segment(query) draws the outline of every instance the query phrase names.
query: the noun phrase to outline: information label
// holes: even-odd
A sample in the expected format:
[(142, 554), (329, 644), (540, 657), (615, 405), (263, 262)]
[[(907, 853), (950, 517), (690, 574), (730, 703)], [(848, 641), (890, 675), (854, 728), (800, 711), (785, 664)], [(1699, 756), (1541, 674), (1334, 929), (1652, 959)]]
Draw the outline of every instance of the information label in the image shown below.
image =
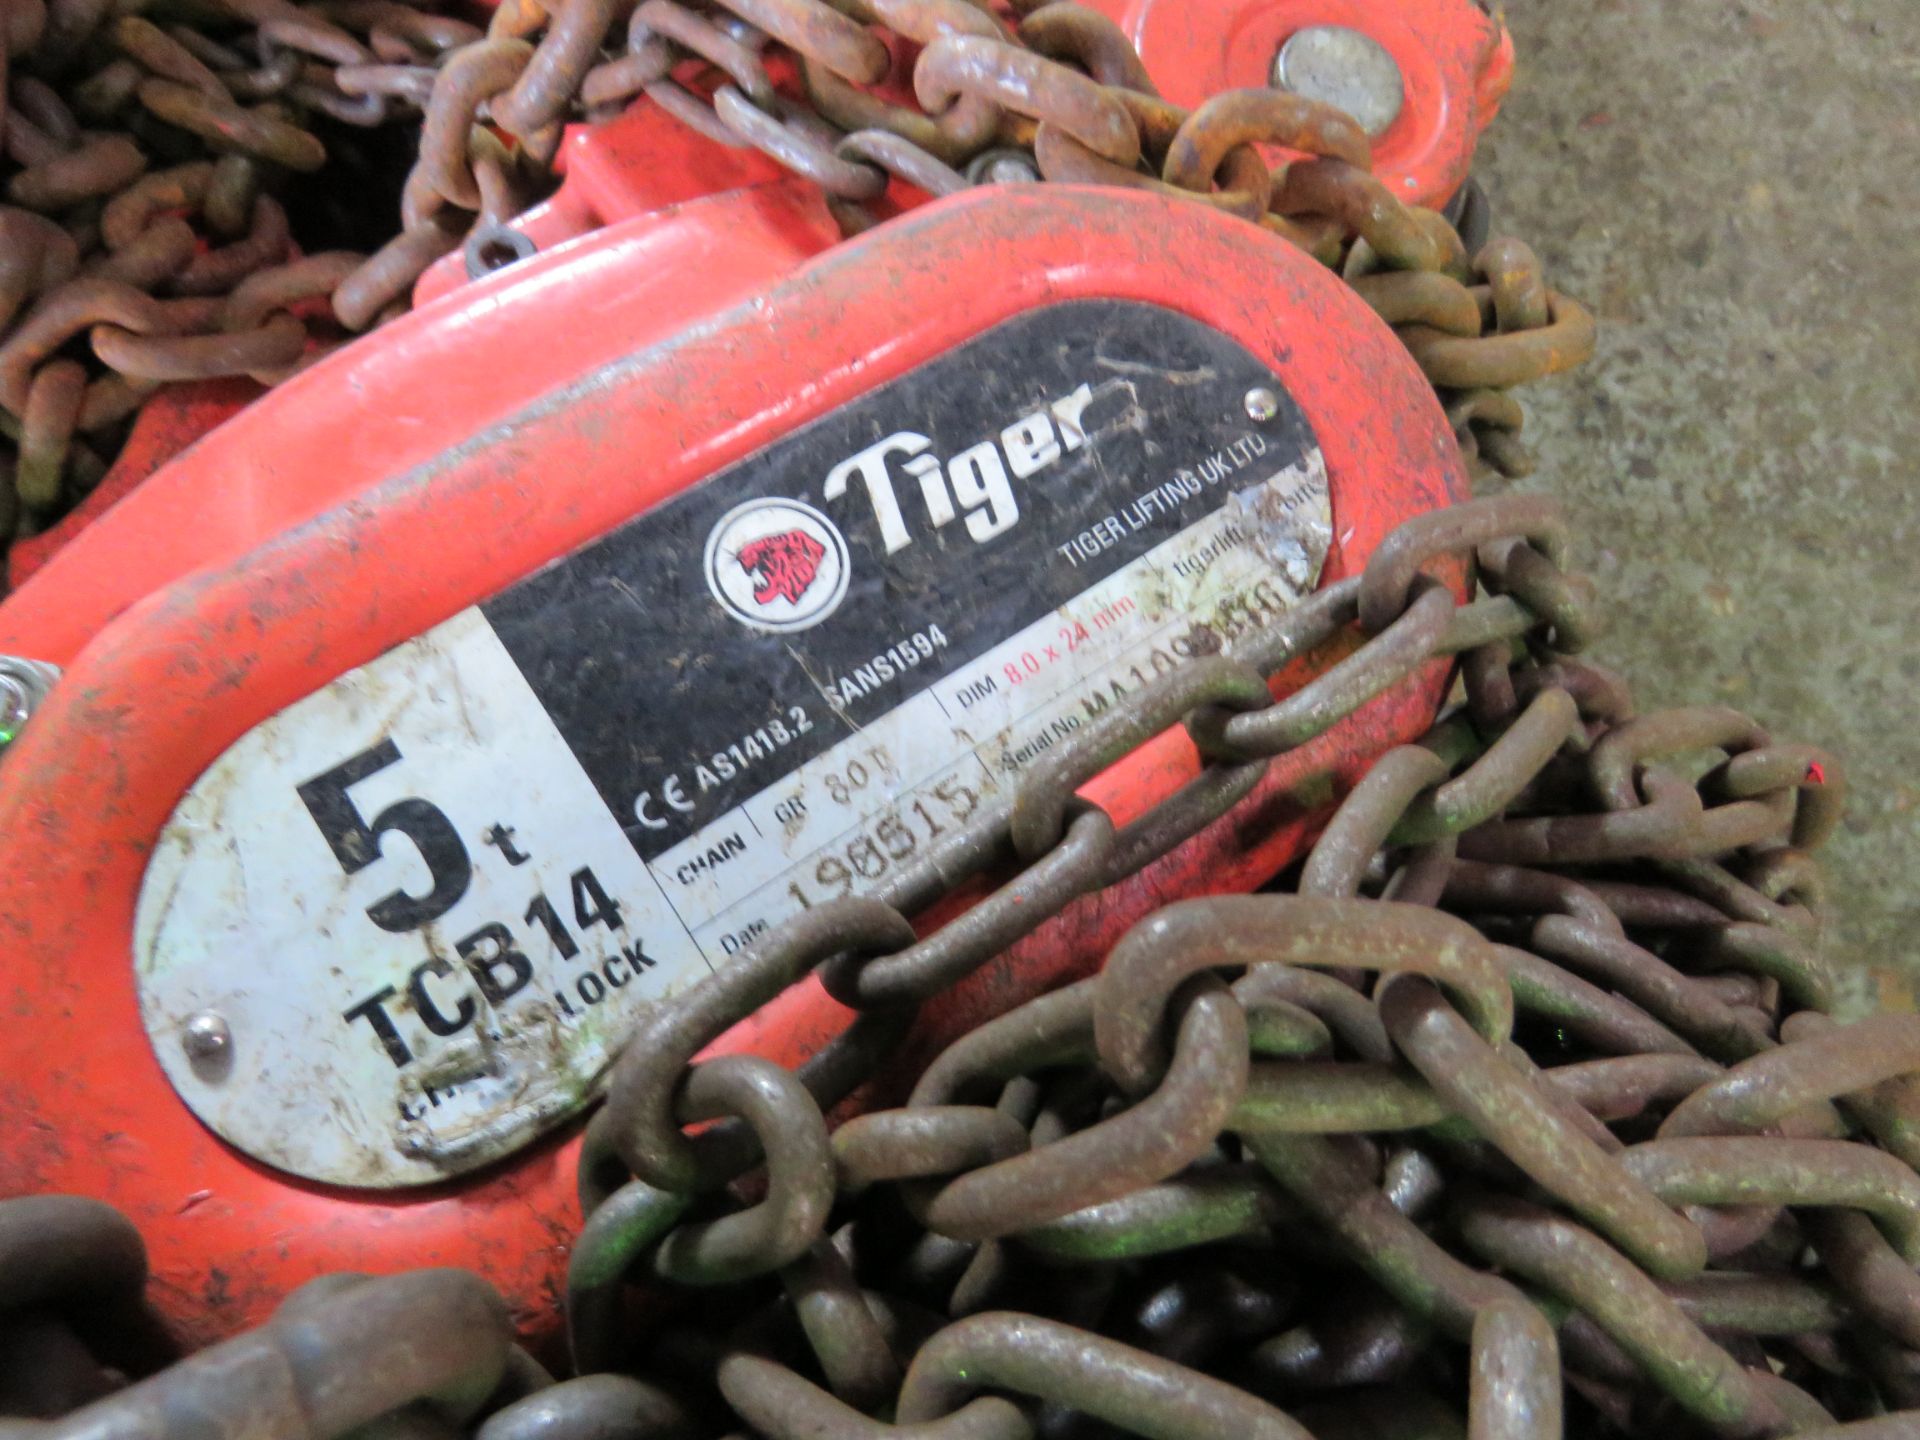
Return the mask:
[(1031, 762), (1120, 699), (1283, 611), (1315, 586), (1331, 538), (1327, 471), (1307, 422), (1269, 369), (1234, 342), (1191, 319), (1137, 302), (1079, 301), (1029, 313), (838, 410), (351, 673), (257, 726), (208, 769), (175, 811), (150, 864), (137, 911), (135, 960), (145, 1022), (162, 1064), (187, 1104), (223, 1138), (264, 1163), (329, 1184), (386, 1187), (431, 1183), (501, 1158), (589, 1101), (640, 1006), (692, 983), (799, 909), (872, 889), (1014, 785)]

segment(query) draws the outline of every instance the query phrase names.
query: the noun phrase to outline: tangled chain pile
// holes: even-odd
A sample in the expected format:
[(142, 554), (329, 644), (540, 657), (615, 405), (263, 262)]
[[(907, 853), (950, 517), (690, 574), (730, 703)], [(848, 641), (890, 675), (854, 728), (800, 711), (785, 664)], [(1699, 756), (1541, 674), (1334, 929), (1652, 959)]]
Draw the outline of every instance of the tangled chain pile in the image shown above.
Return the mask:
[[(1835, 760), (1722, 708), (1638, 713), (1621, 678), (1575, 656), (1597, 628), (1589, 587), (1562, 569), (1568, 537), (1550, 504), (1512, 496), (1432, 513), (1396, 531), (1359, 577), (1178, 672), (1035, 767), (1016, 796), (893, 890), (812, 909), (712, 976), (649, 1012), (628, 1041), (580, 1156), (584, 1231), (573, 1251), (566, 1310), (575, 1379), (557, 1384), (516, 1350), (498, 1297), (459, 1272), (315, 1281), (264, 1327), (110, 1394), (137, 1354), (138, 1240), (103, 1206), (49, 1197), (0, 1204), (0, 1299), (14, 1343), (0, 1360), (0, 1403), (63, 1434), (336, 1436), (366, 1425), (494, 1440), (745, 1436), (1023, 1440), (1044, 1437), (1676, 1436), (1907, 1440), (1920, 1430), (1920, 1016), (1833, 1021), (1814, 852), (1837, 824), (1845, 785)], [(1234, 806), (1265, 770), (1401, 679), (1459, 654), (1462, 696), (1421, 743), (1388, 751), (1345, 797), (1299, 871), (1271, 894), (1183, 900), (1139, 923), (1091, 976), (968, 1032), (922, 1067), (896, 1064), (915, 1012), (1071, 902), (1133, 873)], [(814, 973), (859, 1016), (845, 1036), (795, 1073), (748, 1055), (695, 1060), (729, 1026)], [(1073, 794), (1089, 775), (1181, 720), (1207, 763), (1185, 793), (1124, 829)], [(903, 916), (982, 875), (1001, 888), (921, 939)], [(1338, 662), (1278, 704), (1263, 677), (1301, 654)], [(1462, 607), (1440, 582), (1472, 558), (1486, 596)], [(859, 1087), (865, 1112), (829, 1123)]]
[[(232, 375), (273, 384), (404, 309), (416, 279), (466, 240), (480, 265), (500, 227), (546, 191), (565, 124), (607, 118), (643, 98), (728, 146), (752, 146), (819, 184), (848, 232), (896, 209), (903, 189), (938, 196), (1005, 174), (1008, 157), (1048, 179), (1130, 186), (1191, 197), (1275, 230), (1341, 269), (1405, 339), (1444, 396), (1471, 453), (1510, 475), (1528, 469), (1509, 387), (1580, 362), (1593, 348), (1592, 317), (1545, 285), (1533, 254), (1513, 241), (1474, 254), (1440, 214), (1403, 205), (1372, 173), (1367, 136), (1342, 113), (1275, 91), (1229, 92), (1190, 113), (1159, 98), (1130, 42), (1108, 19), (1071, 1), (996, 12), (959, 0), (736, 0), (701, 7), (672, 0), (507, 0), (480, 26), (398, 0), (7, 0), (0, 40), (0, 472), (0, 544), (43, 528), (99, 483), (138, 409), (160, 384)], [(288, 212), (317, 189), (359, 218), (384, 205), (354, 126), (391, 131), (412, 163), (400, 196), (398, 232), (370, 254), (331, 248), (337, 237), (299, 233)], [(1304, 157), (1272, 172), (1254, 145), (1283, 144)]]

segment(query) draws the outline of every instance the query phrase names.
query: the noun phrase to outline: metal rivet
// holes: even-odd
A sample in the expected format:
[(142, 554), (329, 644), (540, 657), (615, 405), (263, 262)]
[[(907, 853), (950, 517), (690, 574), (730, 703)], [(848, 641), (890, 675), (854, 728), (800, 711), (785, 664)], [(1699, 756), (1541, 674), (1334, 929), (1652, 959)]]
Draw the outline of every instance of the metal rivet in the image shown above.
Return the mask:
[(189, 1017), (182, 1030), (182, 1046), (189, 1059), (198, 1062), (209, 1062), (222, 1059), (228, 1055), (232, 1044), (232, 1035), (228, 1024), (224, 1017), (213, 1011), (200, 1011)]
[(1279, 414), (1279, 398), (1274, 391), (1265, 387), (1257, 387), (1247, 392), (1244, 403), (1246, 413), (1250, 419), (1258, 423), (1264, 423), (1272, 420)]
[(1399, 116), (1405, 103), (1404, 77), (1396, 61), (1386, 48), (1363, 32), (1345, 26), (1323, 25), (1297, 31), (1279, 50), (1272, 68), (1273, 87), (1329, 104), (1355, 118), (1372, 138), (1384, 134)]
[(61, 672), (55, 666), (18, 657), (0, 655), (0, 750), (16, 739), (36, 710), (44, 703)]
[(34, 709), (33, 699), (24, 684), (12, 675), (0, 674), (0, 744), (10, 743), (24, 728)]
[(1033, 157), (1023, 151), (1007, 148), (1002, 148), (989, 151), (979, 156), (967, 167), (967, 178), (974, 184), (1012, 184), (1037, 182), (1042, 178)]

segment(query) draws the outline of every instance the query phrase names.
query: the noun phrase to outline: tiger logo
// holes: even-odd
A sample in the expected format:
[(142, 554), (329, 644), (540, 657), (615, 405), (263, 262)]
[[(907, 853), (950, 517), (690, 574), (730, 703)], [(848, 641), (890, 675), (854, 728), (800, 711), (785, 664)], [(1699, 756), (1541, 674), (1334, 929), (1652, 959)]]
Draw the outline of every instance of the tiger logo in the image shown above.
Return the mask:
[(757, 632), (790, 633), (808, 629), (831, 616), (848, 594), (851, 565), (846, 539), (830, 517), (802, 501), (776, 496), (747, 500), (724, 514), (710, 531), (705, 554), (705, 577), (714, 598), (731, 618)]
[(753, 598), (758, 605), (765, 606), (782, 599), (797, 607), (818, 578), (827, 547), (807, 531), (796, 528), (761, 537), (743, 546), (736, 556), (738, 564), (754, 581)]

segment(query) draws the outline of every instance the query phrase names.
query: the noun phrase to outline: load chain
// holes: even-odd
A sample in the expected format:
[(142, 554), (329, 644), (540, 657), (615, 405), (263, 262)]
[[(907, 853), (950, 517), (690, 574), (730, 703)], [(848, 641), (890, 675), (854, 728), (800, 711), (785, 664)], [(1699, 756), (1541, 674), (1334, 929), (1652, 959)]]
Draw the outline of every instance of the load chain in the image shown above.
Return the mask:
[[(1520, 242), (1500, 238), (1474, 251), (1439, 213), (1405, 205), (1372, 175), (1370, 142), (1355, 120), (1316, 102), (1269, 90), (1227, 92), (1189, 112), (1160, 99), (1129, 39), (1104, 15), (1074, 3), (1018, 4), (1004, 18), (963, 0), (739, 0), (716, 6), (613, 0), (505, 0), (486, 29), (402, 0), (9, 0), (0, 29), (0, 548), (46, 528), (99, 485), (144, 402), (165, 383), (235, 376), (274, 385), (405, 309), (419, 276), (473, 236), (483, 241), (553, 188), (551, 165), (568, 122), (603, 120), (644, 99), (728, 146), (751, 146), (820, 185), (848, 234), (873, 224), (893, 178), (936, 197), (1014, 173), (1180, 194), (1264, 226), (1335, 266), (1400, 334), (1437, 388), (1471, 462), (1519, 477), (1531, 468), (1511, 387), (1579, 363), (1594, 347), (1591, 314), (1546, 284), (1536, 255)], [(398, 130), (414, 159), (402, 190), (398, 230), (371, 252), (334, 248), (343, 207), (363, 230), (381, 148), (357, 133)], [(1254, 147), (1264, 143), (1305, 153), (1274, 173)], [(319, 175), (325, 206), (291, 204)]]
[[(0, 1408), (45, 1436), (267, 1434), (325, 1440), (368, 1425), (491, 1440), (1081, 1437), (1685, 1436), (1911, 1440), (1920, 1424), (1920, 1016), (1834, 1020), (1816, 851), (1839, 822), (1846, 782), (1836, 759), (1719, 707), (1639, 713), (1622, 677), (1577, 654), (1600, 629), (1591, 585), (1565, 568), (1571, 536), (1551, 502), (1520, 494), (1430, 513), (1397, 530), (1367, 566), (1272, 625), (1170, 675), (1043, 757), (1007, 804), (890, 890), (809, 910), (706, 979), (650, 1009), (630, 1035), (580, 1154), (583, 1227), (569, 1266), (567, 1381), (518, 1350), (500, 1298), (462, 1271), (323, 1278), (297, 1291), (263, 1328), (173, 1363), (140, 1302), (145, 1256), (130, 1225), (95, 1201), (45, 1196), (0, 1202)], [(916, 1055), (913, 1016), (1076, 899), (1123, 880), (1233, 810), (1267, 768), (1411, 673), (1458, 658), (1460, 693), (1423, 741), (1391, 750), (1345, 795), (1299, 870), (1265, 894), (1182, 899), (1137, 924), (1088, 977)], [(796, 1072), (745, 1054), (698, 1059), (727, 1028), (815, 972), (858, 1016), (846, 1035)], [(1124, 827), (1075, 794), (1080, 784), (1180, 722), (1206, 762), (1181, 795)], [(922, 937), (906, 918), (959, 889), (984, 898)], [(1277, 703), (1265, 678), (1303, 655), (1331, 666)], [(1473, 560), (1481, 592), (1467, 605), (1433, 575)]]

